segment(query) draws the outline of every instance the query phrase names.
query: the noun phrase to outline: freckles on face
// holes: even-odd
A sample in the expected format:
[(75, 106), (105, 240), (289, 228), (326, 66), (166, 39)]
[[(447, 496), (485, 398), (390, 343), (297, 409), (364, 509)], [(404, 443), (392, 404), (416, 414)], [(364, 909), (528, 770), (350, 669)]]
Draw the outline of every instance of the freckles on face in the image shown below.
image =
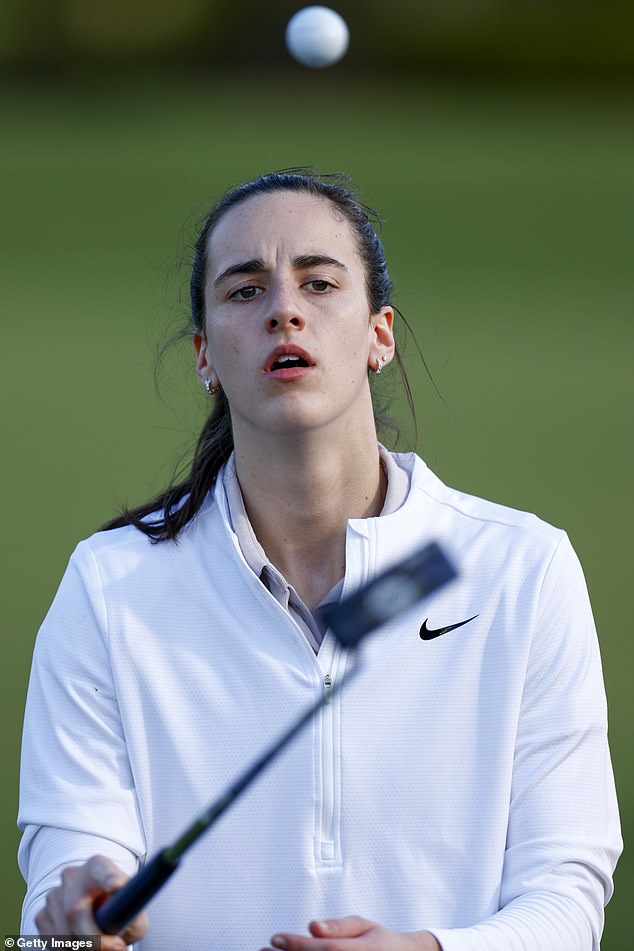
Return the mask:
[[(237, 324), (243, 333), (266, 332), (279, 328), (281, 320), (296, 310), (291, 329), (308, 337), (322, 332), (324, 328), (349, 334), (354, 328), (366, 330), (370, 317), (364, 264), (358, 252), (356, 236), (349, 223), (329, 201), (304, 193), (281, 192), (254, 196), (229, 210), (214, 228), (208, 246), (206, 290), (206, 331), (215, 353), (220, 346), (235, 357), (239, 348), (233, 334)], [(351, 358), (365, 341), (362, 336), (348, 354)]]
[(325, 199), (304, 193), (283, 192), (255, 195), (229, 210), (215, 227), (208, 244), (206, 289), (208, 302), (221, 300), (224, 287), (217, 285), (218, 280), (228, 271), (241, 265), (251, 265), (244, 273), (251, 273), (259, 265), (265, 270), (279, 268), (292, 261), (295, 255), (305, 255), (317, 251), (324, 255), (331, 255), (345, 263), (347, 268), (364, 278), (364, 265), (358, 253), (356, 239), (349, 224), (332, 204)]
[[(330, 201), (309, 194), (286, 191), (252, 196), (225, 213), (209, 236), (206, 265), (205, 358), (198, 363), (199, 377), (217, 377), (229, 404), (235, 438), (253, 439), (258, 433), (323, 432), (325, 426), (342, 423), (340, 432), (349, 432), (373, 417), (367, 367), (376, 367), (377, 346), (385, 354), (390, 345), (389, 333), (377, 331), (377, 322), (385, 318), (370, 311), (365, 268), (353, 227)], [(293, 353), (300, 363), (288, 365)]]

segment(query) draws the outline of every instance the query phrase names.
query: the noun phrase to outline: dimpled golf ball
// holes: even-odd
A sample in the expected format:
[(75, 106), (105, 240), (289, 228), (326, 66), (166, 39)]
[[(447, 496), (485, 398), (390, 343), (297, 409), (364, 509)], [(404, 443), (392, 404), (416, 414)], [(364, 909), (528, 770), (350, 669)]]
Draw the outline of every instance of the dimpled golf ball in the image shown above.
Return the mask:
[(309, 67), (320, 68), (332, 65), (341, 59), (347, 51), (349, 40), (349, 32), (346, 22), (337, 12), (325, 6), (309, 6), (300, 10), (291, 17), (286, 28), (286, 44), (289, 51), (296, 60)]

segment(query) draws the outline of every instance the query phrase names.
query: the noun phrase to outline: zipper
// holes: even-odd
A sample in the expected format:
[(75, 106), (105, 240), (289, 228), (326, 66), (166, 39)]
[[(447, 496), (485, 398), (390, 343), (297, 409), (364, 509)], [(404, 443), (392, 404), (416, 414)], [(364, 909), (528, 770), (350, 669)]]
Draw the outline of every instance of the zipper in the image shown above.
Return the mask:
[[(321, 710), (314, 727), (314, 788), (315, 796), (314, 859), (316, 868), (326, 869), (341, 866), (343, 862), (342, 833), (342, 715), (345, 691), (337, 691), (329, 702)], [(375, 530), (373, 519), (349, 522), (346, 537), (346, 573), (342, 597), (365, 582), (370, 575), (375, 547)], [(348, 657), (332, 633), (328, 630), (316, 658), (320, 670), (322, 690), (331, 690), (336, 682), (345, 675)]]
[[(330, 867), (342, 864), (341, 830), (341, 694), (336, 693), (320, 712), (316, 726), (315, 745), (316, 762), (315, 767), (316, 786), (315, 809), (315, 861), (317, 866)], [(321, 654), (325, 646), (324, 657), (320, 656), (320, 669), (324, 671), (324, 663), (328, 672), (322, 675), (322, 689), (326, 694), (331, 691), (336, 680), (344, 674), (345, 658), (339, 645), (327, 645), (323, 643)]]

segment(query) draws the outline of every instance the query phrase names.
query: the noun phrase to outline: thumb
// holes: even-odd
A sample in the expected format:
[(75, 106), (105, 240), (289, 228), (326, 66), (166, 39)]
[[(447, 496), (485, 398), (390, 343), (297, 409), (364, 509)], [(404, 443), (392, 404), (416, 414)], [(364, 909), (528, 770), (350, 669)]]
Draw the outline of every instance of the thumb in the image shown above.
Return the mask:
[(110, 893), (121, 887), (127, 880), (128, 876), (110, 859), (100, 855), (95, 855), (84, 864), (82, 871), (82, 878), (88, 893)]
[(315, 937), (325, 938), (332, 937), (339, 937), (348, 938), (361, 936), (374, 926), (374, 922), (356, 915), (351, 915), (337, 919), (328, 919), (320, 921), (311, 921), (309, 925), (310, 933)]
[[(104, 856), (95, 856), (86, 864), (86, 875), (94, 887), (98, 887), (100, 891), (93, 900), (92, 905), (93, 912), (97, 910), (108, 898), (128, 881), (129, 876), (113, 862)], [(122, 934), (127, 945), (137, 942), (146, 934), (149, 928), (149, 917), (145, 911), (141, 911), (126, 927)]]

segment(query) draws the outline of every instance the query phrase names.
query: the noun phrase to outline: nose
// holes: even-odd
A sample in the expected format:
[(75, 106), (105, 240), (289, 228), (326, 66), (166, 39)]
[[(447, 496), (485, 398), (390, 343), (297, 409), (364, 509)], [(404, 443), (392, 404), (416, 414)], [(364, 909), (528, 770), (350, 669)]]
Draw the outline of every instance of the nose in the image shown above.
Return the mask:
[(305, 325), (305, 320), (301, 310), (301, 305), (296, 294), (286, 281), (277, 281), (270, 294), (270, 305), (266, 314), (266, 328), (271, 333), (289, 329), (301, 330)]

